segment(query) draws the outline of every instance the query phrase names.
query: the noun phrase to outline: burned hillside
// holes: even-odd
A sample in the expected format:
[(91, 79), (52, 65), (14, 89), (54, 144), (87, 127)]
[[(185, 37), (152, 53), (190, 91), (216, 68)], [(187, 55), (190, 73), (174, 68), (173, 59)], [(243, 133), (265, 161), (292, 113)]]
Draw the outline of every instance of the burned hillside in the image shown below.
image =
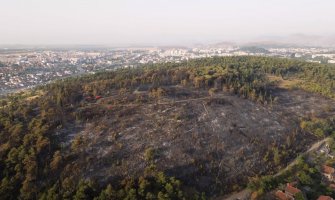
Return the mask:
[[(224, 92), (219, 92), (209, 95), (207, 90), (194, 91), (180, 86), (161, 87), (166, 94), (145, 103), (137, 103), (136, 100), (129, 102), (124, 102), (120, 105), (112, 103), (121, 97), (117, 95), (105, 98), (92, 105), (84, 105), (85, 109), (96, 109), (102, 112), (91, 119), (74, 138), (69, 138), (69, 143), (74, 140), (79, 139), (83, 140), (82, 151), (78, 151), (75, 162), (80, 164), (82, 172), (86, 177), (95, 178), (102, 182), (108, 182), (115, 177), (140, 176), (149, 164), (144, 157), (144, 152), (148, 149), (155, 151), (154, 162), (158, 169), (178, 178), (186, 184), (213, 195), (219, 193), (232, 191), (238, 187), (243, 187), (242, 183), (246, 184), (249, 178), (261, 174), (273, 173), (281, 167), (283, 167), (300, 152), (304, 151), (312, 143), (317, 139), (314, 135), (300, 130), (299, 123), (302, 118), (335, 115), (333, 106), (331, 112), (325, 112), (334, 101), (299, 90), (290, 91), (286, 90), (275, 90), (276, 95), (281, 98), (271, 104), (265, 105)], [(122, 95), (131, 99), (135, 91), (127, 91)], [(143, 99), (149, 98), (150, 91), (141, 93)], [(273, 152), (278, 152), (280, 160), (275, 160)]]
[[(333, 117), (335, 113), (334, 90), (334, 67), (281, 59), (254, 57), (227, 57), (196, 60), (178, 64), (173, 63), (161, 64), (132, 69), (101, 73), (63, 80), (19, 94), (11, 95), (2, 101), (0, 112), (1, 144), (0, 148), (1, 186), (0, 196), (10, 199), (16, 197), (24, 199), (46, 198), (51, 195), (66, 199), (70, 199), (85, 192), (87, 199), (102, 199), (106, 192), (110, 193), (112, 199), (134, 198), (139, 199), (158, 199), (163, 196), (168, 199), (194, 199), (207, 196), (211, 197), (236, 191), (245, 187), (251, 177), (275, 173), (316, 141), (333, 133), (325, 131), (317, 135), (310, 131), (303, 130), (300, 126), (301, 120), (318, 118), (325, 119)], [(271, 75), (284, 80), (299, 79), (299, 83), (289, 87), (279, 87), (277, 82), (267, 78)]]

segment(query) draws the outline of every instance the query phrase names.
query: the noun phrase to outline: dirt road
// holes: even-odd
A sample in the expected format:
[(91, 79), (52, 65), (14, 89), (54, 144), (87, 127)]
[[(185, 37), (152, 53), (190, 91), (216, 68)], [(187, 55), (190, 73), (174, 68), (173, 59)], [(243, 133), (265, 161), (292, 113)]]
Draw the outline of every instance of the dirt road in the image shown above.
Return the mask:
[[(316, 150), (320, 148), (324, 143), (330, 139), (330, 137), (328, 137), (324, 139), (313, 144), (308, 150), (301, 154), (301, 156), (304, 156), (310, 153), (311, 152)], [(275, 177), (280, 175), (296, 164), (297, 164), (298, 160), (297, 157), (296, 159), (292, 161), (288, 166), (287, 164), (287, 167), (281, 170), (276, 174), (274, 175)]]
[[(252, 191), (248, 189), (245, 189), (241, 191), (230, 196), (225, 198), (224, 197), (220, 197), (214, 199), (216, 200), (249, 200), (251, 195)], [(328, 137), (324, 139), (315, 143), (307, 150), (303, 153), (300, 155), (304, 156), (309, 154), (309, 153), (314, 151), (320, 148), (321, 146), (322, 145), (330, 139), (330, 137)], [(275, 177), (280, 175), (291, 168), (293, 166), (298, 163), (298, 158), (297, 158), (290, 163), (283, 169), (278, 172), (278, 173), (274, 175)]]

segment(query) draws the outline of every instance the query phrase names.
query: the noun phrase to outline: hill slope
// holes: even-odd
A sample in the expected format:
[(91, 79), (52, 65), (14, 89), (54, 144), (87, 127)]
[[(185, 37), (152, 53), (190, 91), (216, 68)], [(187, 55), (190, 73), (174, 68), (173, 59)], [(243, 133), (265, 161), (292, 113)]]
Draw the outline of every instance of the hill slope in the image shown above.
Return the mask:
[[(10, 96), (1, 102), (0, 115), (0, 150), (1, 186), (0, 195), (4, 200), (20, 197), (24, 199), (77, 198), (85, 199), (136, 198), (194, 199), (203, 192), (210, 196), (229, 193), (245, 186), (250, 178), (258, 175), (274, 173), (321, 136), (332, 134), (328, 131), (318, 135), (302, 130), (299, 126), (302, 119), (332, 117), (335, 113), (334, 93), (335, 71), (332, 65), (321, 65), (290, 60), (256, 57), (225, 57), (188, 61), (190, 62), (178, 64), (169, 63), (127, 70), (121, 70), (59, 81), (28, 92)], [(286, 79), (300, 80), (289, 87), (278, 87), (278, 79), (268, 78), (269, 75)]]

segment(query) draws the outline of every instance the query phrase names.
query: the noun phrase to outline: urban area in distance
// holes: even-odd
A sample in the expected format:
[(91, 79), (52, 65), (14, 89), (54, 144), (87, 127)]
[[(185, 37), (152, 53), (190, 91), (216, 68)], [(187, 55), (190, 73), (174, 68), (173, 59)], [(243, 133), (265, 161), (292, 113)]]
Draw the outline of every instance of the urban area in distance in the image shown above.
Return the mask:
[(282, 58), (294, 58), (310, 62), (335, 64), (335, 48), (315, 47), (273, 47), (239, 46), (231, 44), (217, 44), (207, 46), (199, 45), (193, 48), (181, 47), (151, 47), (117, 48), (105, 48), (99, 47), (91, 48), (79, 47), (70, 49), (64, 48), (29, 48), (25, 49), (19, 48), (4, 48), (0, 49), (0, 82), (2, 86), (0, 89), (0, 95), (26, 88), (30, 88), (39, 85), (44, 84), (56, 79), (88, 73), (94, 73), (103, 70), (109, 71), (120, 68), (137, 67), (146, 64), (151, 64), (173, 62), (179, 63), (191, 59), (205, 58), (219, 56), (270, 56)]

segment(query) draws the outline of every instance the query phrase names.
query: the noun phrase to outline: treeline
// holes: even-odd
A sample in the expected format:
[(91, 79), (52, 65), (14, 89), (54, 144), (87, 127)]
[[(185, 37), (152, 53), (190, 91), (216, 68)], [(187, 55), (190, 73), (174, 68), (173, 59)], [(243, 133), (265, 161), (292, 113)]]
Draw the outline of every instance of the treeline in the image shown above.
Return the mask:
[(248, 98), (259, 101), (263, 103), (271, 99), (268, 89), (269, 83), (263, 69), (258, 66), (241, 64), (239, 58), (219, 58), (195, 60), (179, 64), (173, 63), (149, 65), (140, 68), (130, 69), (122, 69), (114, 72), (100, 73), (93, 75), (59, 81), (53, 84), (41, 87), (44, 91), (49, 91), (50, 95), (54, 95), (54, 98), (58, 99), (58, 104), (62, 105), (65, 103), (74, 103), (80, 101), (83, 95), (87, 94), (98, 95), (108, 95), (112, 90), (124, 88), (134, 89), (142, 85), (148, 85), (152, 88), (163, 86), (180, 84), (186, 87), (192, 87), (196, 89), (208, 89), (223, 90)]
[[(64, 94), (55, 98), (66, 99), (70, 98), (74, 101), (78, 100), (82, 94), (89, 93), (94, 95), (105, 94), (112, 89), (127, 88), (135, 88), (141, 85), (149, 84), (153, 87), (158, 87), (164, 85), (177, 84), (181, 84), (185, 86), (191, 86), (198, 89), (208, 89), (213, 88), (221, 90), (221, 89), (249, 98), (263, 102), (271, 100), (270, 93), (268, 90), (269, 82), (266, 75), (269, 74), (283, 77), (285, 80), (289, 78), (303, 80), (300, 84), (295, 86), (306, 90), (324, 95), (333, 98), (335, 97), (335, 66), (304, 62), (296, 60), (261, 57), (220, 57), (192, 60), (182, 63), (171, 63), (147, 65), (141, 68), (129, 69), (123, 69), (112, 72), (102, 72), (94, 75), (86, 76), (79, 78), (68, 79), (49, 85), (41, 87), (45, 90), (52, 91), (56, 89), (58, 94)], [(75, 91), (74, 96), (70, 96), (65, 93)]]
[(150, 176), (142, 176), (136, 179), (128, 178), (122, 180), (118, 187), (114, 188), (112, 184), (108, 184), (105, 188), (101, 188), (96, 182), (89, 180), (80, 180), (76, 186), (57, 182), (49, 189), (45, 192), (41, 194), (40, 199), (43, 200), (56, 200), (65, 199), (84, 200), (88, 199), (101, 200), (117, 200), (121, 199), (134, 200), (167, 200), (171, 199), (176, 200), (180, 199), (181, 200), (186, 199), (203, 200), (207, 198), (202, 194), (195, 194), (191, 196), (185, 195), (181, 188), (182, 186), (180, 181), (172, 177), (168, 177), (162, 172), (158, 172)]

